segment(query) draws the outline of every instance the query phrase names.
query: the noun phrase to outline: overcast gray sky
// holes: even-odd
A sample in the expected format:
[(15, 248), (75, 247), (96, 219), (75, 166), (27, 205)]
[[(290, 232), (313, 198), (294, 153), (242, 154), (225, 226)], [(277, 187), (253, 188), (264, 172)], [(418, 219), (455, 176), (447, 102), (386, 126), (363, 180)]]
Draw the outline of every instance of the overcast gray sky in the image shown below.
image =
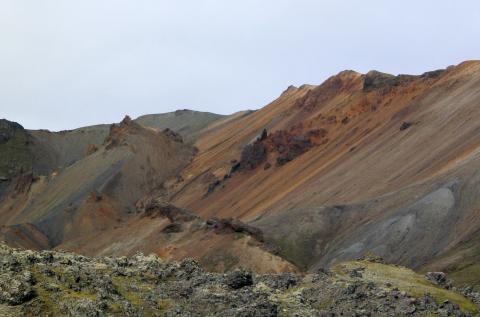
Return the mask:
[(275, 98), (289, 85), (316, 84), (345, 68), (364, 72), (374, 69), (392, 73), (418, 73), (448, 66), (469, 59), (478, 59), (480, 52), (480, 1), (427, 0), (421, 1), (349, 0), (245, 0), (237, 1), (213, 0), (0, 0), (0, 116), (19, 122), (28, 128), (68, 129), (86, 125), (119, 121), (126, 114), (133, 116), (171, 111), (185, 108), (228, 114), (239, 110), (260, 108)]

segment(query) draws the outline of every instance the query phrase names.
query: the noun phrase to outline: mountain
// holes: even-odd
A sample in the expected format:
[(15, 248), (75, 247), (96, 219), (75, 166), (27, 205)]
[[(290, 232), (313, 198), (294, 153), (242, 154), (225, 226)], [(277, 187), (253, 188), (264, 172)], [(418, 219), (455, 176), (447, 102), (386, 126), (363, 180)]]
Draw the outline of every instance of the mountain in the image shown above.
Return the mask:
[(363, 75), (349, 70), (339, 73), (318, 86), (290, 87), (275, 101), (258, 111), (216, 131), (204, 135), (196, 144), (199, 150), (193, 161), (182, 173), (182, 180), (176, 186), (180, 188), (170, 197), (174, 204), (193, 209), (202, 216), (235, 217), (261, 229), (267, 241), (277, 246), (281, 256), (305, 270), (327, 267), (339, 261), (355, 258), (368, 251), (378, 254), (388, 261), (421, 270), (425, 268), (465, 273), (472, 280), (479, 280), (477, 260), (479, 218), (477, 214), (479, 201), (477, 178), (479, 141), (477, 116), (480, 97), (480, 62), (473, 61), (443, 69), (416, 76), (406, 75), (395, 76), (373, 71)]
[[(55, 133), (44, 131), (28, 131), (13, 122), (8, 124), (18, 129), (15, 137), (23, 141), (21, 154), (27, 157), (25, 167), (17, 166), (18, 173), (14, 172), (4, 179), (4, 193), (0, 206), (0, 237), (10, 245), (35, 249), (48, 249), (55, 248), (76, 250), (91, 255), (106, 254), (115, 255), (132, 254), (138, 251), (155, 252), (169, 258), (180, 259), (188, 255), (196, 255), (205, 267), (217, 270), (223, 270), (240, 264), (257, 269), (262, 272), (296, 271), (295, 267), (269, 251), (251, 229), (243, 223), (225, 221), (212, 224), (190, 212), (168, 204), (161, 197), (168, 196), (165, 184), (176, 182), (180, 172), (192, 159), (197, 150), (191, 144), (183, 142), (183, 137), (192, 138), (187, 130), (181, 135), (168, 128), (161, 130), (162, 121), (156, 124), (154, 128), (144, 126), (127, 117), (121, 123), (108, 126), (96, 126)], [(218, 117), (210, 129), (214, 130), (236, 118), (246, 116), (248, 112), (225, 117)], [(182, 117), (192, 121), (193, 111), (179, 111), (174, 117), (178, 121), (169, 123), (169, 127), (182, 126)], [(234, 261), (230, 259), (250, 253), (255, 260)], [(189, 132), (197, 133), (207, 126), (198, 125)], [(5, 152), (14, 163), (18, 158)], [(204, 114), (198, 113), (201, 120)], [(161, 119), (162, 115), (153, 116)]]
[(166, 259), (180, 260), (191, 255), (210, 271), (223, 271), (242, 266), (262, 273), (283, 272), (316, 272), (373, 252), (390, 262), (420, 271), (447, 271), (455, 284), (480, 286), (480, 271), (478, 265), (480, 241), (479, 133), (480, 61), (468, 61), (455, 66), (418, 75), (392, 75), (373, 70), (365, 74), (345, 70), (318, 85), (291, 86), (274, 101), (261, 109), (225, 116), (181, 110), (171, 114), (143, 116), (134, 121), (127, 118), (119, 124), (89, 127), (64, 132), (28, 131), (17, 124), (5, 121), (0, 126), (1, 175), (0, 234), (7, 243), (19, 247), (69, 250), (92, 256), (119, 256), (153, 252)]

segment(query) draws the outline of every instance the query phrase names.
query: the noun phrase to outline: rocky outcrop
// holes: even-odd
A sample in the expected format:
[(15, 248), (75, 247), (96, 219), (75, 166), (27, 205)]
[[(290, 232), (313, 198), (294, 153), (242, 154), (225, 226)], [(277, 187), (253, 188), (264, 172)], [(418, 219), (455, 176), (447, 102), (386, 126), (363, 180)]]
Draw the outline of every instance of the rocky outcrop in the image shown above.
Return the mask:
[(426, 72), (419, 76), (402, 74), (398, 75), (397, 76), (373, 70), (367, 73), (364, 77), (364, 81), (363, 92), (369, 92), (375, 90), (382, 89), (387, 90), (395, 87), (404, 85), (409, 83), (416, 79), (421, 79), (425, 80), (432, 79), (436, 79), (442, 75), (446, 71), (442, 69)]
[(310, 112), (319, 107), (326, 102), (340, 93), (350, 91), (353, 89), (357, 89), (357, 82), (361, 75), (355, 71), (347, 70), (339, 73), (329, 78), (319, 86), (313, 86), (309, 85), (301, 86), (299, 90), (307, 90), (303, 97), (297, 99), (294, 106), (305, 112)]
[(105, 140), (104, 143), (107, 149), (110, 149), (114, 147), (122, 145), (126, 145), (126, 138), (129, 134), (133, 134), (137, 133), (143, 129), (145, 129), (141, 125), (132, 120), (127, 114), (122, 121), (118, 124), (111, 124), (109, 134)]
[(163, 130), (163, 132), (167, 137), (175, 142), (182, 143), (183, 143), (183, 139), (181, 135), (172, 130), (168, 128), (167, 128)]
[(261, 139), (257, 139), (254, 143), (246, 145), (242, 151), (240, 161), (240, 168), (246, 170), (252, 170), (260, 165), (265, 162), (267, 155), (267, 149), (263, 142)]
[(32, 185), (38, 178), (33, 175), (33, 173), (29, 172), (31, 173), (25, 173), (18, 176), (14, 179), (12, 185), (13, 185), (13, 189), (12, 193), (14, 194), (27, 193), (30, 189)]
[(281, 166), (293, 160), (297, 157), (308, 151), (313, 145), (308, 136), (304, 135), (296, 136), (286, 132), (287, 131), (277, 131), (271, 136), (271, 141), (275, 149), (279, 154), (276, 160), (277, 165)]
[(445, 69), (439, 69), (437, 70), (426, 72), (419, 76), (422, 78), (429, 79), (435, 79), (439, 77), (443, 74), (445, 73)]
[(427, 272), (425, 276), (429, 281), (446, 288), (448, 289), (452, 287), (452, 282), (447, 279), (447, 275), (445, 273), (441, 272)]
[(137, 204), (137, 211), (141, 213), (145, 216), (154, 218), (157, 217), (163, 217), (168, 218), (171, 223), (183, 222), (187, 222), (192, 221), (200, 218), (188, 210), (181, 208), (179, 208), (169, 203), (164, 202), (159, 199), (153, 199), (148, 201)]
[(86, 153), (87, 156), (92, 154), (98, 151), (98, 146), (95, 144), (89, 144), (87, 148)]
[[(374, 282), (359, 276), (353, 278), (343, 275), (341, 271), (334, 273), (313, 273), (302, 276), (289, 273), (262, 275), (240, 269), (223, 274), (206, 272), (195, 261), (188, 259), (178, 262), (166, 262), (155, 255), (137, 254), (131, 257), (99, 257), (91, 258), (69, 253), (50, 251), (35, 252), (12, 249), (0, 244), (0, 311), (5, 316), (226, 316), (360, 316), (423, 316), (427, 315), (470, 316), (473, 312), (466, 311), (456, 303), (447, 300), (439, 301), (433, 295), (425, 294), (412, 295), (382, 281)], [(382, 272), (390, 267), (381, 267)]]
[(216, 233), (232, 233), (230, 232), (244, 233), (250, 235), (256, 239), (261, 242), (264, 240), (263, 236), (263, 232), (259, 229), (250, 225), (244, 223), (238, 219), (229, 218), (227, 219), (221, 219), (214, 217), (207, 220), (206, 224), (214, 228)]
[(412, 125), (412, 123), (408, 122), (403, 122), (399, 129), (401, 131), (405, 130), (411, 127)]
[(418, 77), (417, 76), (409, 75), (400, 75), (396, 76), (389, 74), (376, 71), (369, 71), (364, 77), (364, 82), (363, 91), (367, 92), (378, 89), (387, 89), (402, 85), (408, 83)]
[(243, 149), (239, 163), (233, 164), (229, 176), (239, 169), (248, 170), (252, 170), (263, 164), (265, 171), (271, 167), (271, 163), (266, 161), (270, 152), (276, 154), (276, 166), (282, 166), (308, 151), (313, 147), (325, 143), (328, 131), (324, 129), (312, 129), (304, 132), (303, 126), (293, 126), (290, 130), (279, 130), (272, 133), (268, 134), (266, 129), (263, 130), (261, 136), (256, 139), (254, 143), (249, 144)]
[(328, 133), (328, 131), (324, 129), (314, 129), (298, 133), (294, 127), (290, 131), (280, 130), (275, 132), (269, 136), (268, 141), (269, 147), (278, 154), (276, 161), (276, 166), (281, 166), (293, 160), (308, 151), (313, 147), (322, 144)]
[[(215, 180), (209, 184), (207, 188), (207, 193), (206, 191), (205, 196), (207, 196), (215, 191), (216, 188), (221, 185), (221, 180), (215, 179), (217, 180)], [(226, 177), (227, 178), (230, 176)]]

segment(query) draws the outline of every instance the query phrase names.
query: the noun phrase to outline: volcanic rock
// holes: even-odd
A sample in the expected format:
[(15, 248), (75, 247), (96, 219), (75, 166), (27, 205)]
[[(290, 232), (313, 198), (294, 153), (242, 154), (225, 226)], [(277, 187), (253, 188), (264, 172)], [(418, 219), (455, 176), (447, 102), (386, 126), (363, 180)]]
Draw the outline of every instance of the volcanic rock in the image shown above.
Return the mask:
[(240, 288), (253, 285), (253, 282), (252, 275), (250, 272), (243, 270), (235, 270), (227, 274), (227, 285), (233, 289), (240, 289)]
[(239, 220), (231, 218), (227, 219), (221, 219), (214, 217), (207, 219), (206, 223), (214, 228), (217, 233), (225, 233), (232, 232), (245, 233), (252, 236), (259, 241), (263, 241), (263, 234), (261, 230), (257, 228), (250, 225), (246, 224)]
[(185, 209), (177, 207), (171, 204), (162, 201), (158, 199), (153, 199), (137, 206), (137, 211), (141, 213), (145, 216), (152, 217), (152, 218), (159, 217), (164, 217), (168, 218), (171, 223), (182, 222), (187, 222), (192, 221), (199, 218), (191, 212)]
[[(305, 277), (292, 274), (267, 274), (259, 275), (243, 269), (234, 270), (225, 274), (205, 272), (195, 260), (187, 259), (180, 262), (167, 262), (152, 254), (147, 256), (140, 253), (130, 257), (98, 257), (92, 258), (70, 253), (51, 251), (35, 252), (12, 249), (0, 244), (0, 312), (16, 311), (12, 316), (211, 316), (368, 316), (411, 316), (439, 315), (470, 316), (470, 312), (465, 311), (454, 301), (444, 299), (437, 304), (437, 298), (427, 294), (414, 299), (398, 289), (385, 289), (358, 276), (353, 283), (339, 271), (335, 274), (310, 274)], [(396, 268), (383, 265), (378, 272), (385, 272)], [(454, 295), (449, 291), (445, 291), (448, 297)]]
[(240, 166), (242, 169), (251, 170), (255, 169), (256, 167), (260, 165), (265, 161), (267, 154), (267, 150), (265, 146), (261, 140), (256, 140), (253, 144), (249, 144), (245, 146), (241, 154), (240, 162)]
[(181, 135), (172, 130), (168, 128), (164, 130), (163, 129), (163, 133), (168, 137), (175, 142), (182, 143), (183, 143), (183, 139)]

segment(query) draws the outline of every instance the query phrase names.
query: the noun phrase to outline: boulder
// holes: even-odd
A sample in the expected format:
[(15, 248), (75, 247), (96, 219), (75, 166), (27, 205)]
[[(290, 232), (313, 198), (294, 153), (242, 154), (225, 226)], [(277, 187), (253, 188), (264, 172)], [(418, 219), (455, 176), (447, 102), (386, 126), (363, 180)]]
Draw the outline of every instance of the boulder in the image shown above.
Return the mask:
[(227, 274), (226, 283), (230, 288), (234, 289), (238, 289), (249, 286), (253, 285), (253, 280), (251, 272), (242, 269), (239, 269), (232, 271)]
[(427, 272), (425, 275), (426, 279), (436, 284), (446, 288), (451, 288), (452, 283), (448, 279), (446, 274), (442, 272)]

